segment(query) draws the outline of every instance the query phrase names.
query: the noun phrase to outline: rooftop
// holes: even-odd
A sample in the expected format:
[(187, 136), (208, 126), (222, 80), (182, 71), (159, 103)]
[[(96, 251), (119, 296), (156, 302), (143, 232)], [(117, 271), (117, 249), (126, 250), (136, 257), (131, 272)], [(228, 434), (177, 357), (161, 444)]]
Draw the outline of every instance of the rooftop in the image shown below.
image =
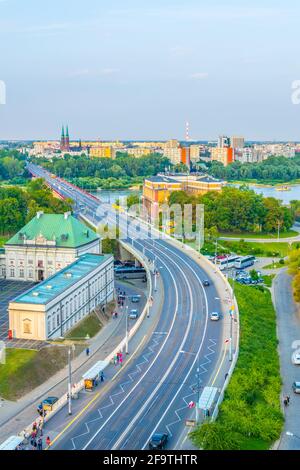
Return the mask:
[(43, 305), (48, 303), (64, 291), (93, 271), (99, 266), (113, 256), (111, 255), (84, 254), (77, 260), (68, 266), (44, 281), (12, 300), (12, 302), (17, 303), (41, 304)]
[(82, 246), (99, 239), (99, 236), (85, 225), (72, 216), (70, 213), (62, 214), (46, 214), (39, 212), (36, 216), (7, 242), (6, 245), (44, 245), (69, 248), (76, 248)]

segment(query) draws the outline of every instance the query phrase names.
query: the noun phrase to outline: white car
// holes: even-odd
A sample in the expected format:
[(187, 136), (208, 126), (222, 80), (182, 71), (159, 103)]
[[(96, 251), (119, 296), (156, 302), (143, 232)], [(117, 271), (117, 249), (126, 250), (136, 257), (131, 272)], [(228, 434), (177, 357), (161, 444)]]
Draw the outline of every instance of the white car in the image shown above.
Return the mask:
[(213, 321), (218, 321), (220, 318), (220, 314), (217, 312), (212, 312), (210, 316), (210, 319)]
[(294, 352), (294, 354), (292, 356), (292, 363), (295, 365), (300, 365), (300, 352), (296, 351), (298, 352)]

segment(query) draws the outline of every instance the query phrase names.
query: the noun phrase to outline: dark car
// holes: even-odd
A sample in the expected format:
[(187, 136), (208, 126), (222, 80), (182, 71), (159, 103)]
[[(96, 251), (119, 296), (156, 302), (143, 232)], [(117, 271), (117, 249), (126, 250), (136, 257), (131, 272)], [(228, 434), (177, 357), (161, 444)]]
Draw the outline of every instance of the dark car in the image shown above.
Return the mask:
[(210, 286), (210, 282), (208, 280), (204, 280), (203, 282), (203, 286), (207, 287)]
[(40, 403), (37, 408), (38, 413), (39, 412), (43, 410), (46, 411), (51, 411), (53, 406), (58, 400), (58, 398), (56, 397), (48, 397)]
[(160, 449), (158, 450), (164, 449), (167, 444), (168, 440), (168, 434), (155, 433), (151, 438), (149, 442), (149, 449)]

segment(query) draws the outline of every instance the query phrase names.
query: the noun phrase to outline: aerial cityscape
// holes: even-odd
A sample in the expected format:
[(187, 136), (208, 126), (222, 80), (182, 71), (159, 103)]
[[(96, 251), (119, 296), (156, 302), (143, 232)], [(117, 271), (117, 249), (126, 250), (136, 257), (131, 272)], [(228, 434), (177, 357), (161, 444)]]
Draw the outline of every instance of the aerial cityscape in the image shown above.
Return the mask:
[[(294, 1), (260, 2), (177, 0), (144, 2), (116, 0), (112, 6), (96, 0), (62, 2), (46, 2), (42, 13), (36, 1), (0, 0), (0, 51), (3, 58), (0, 83), (0, 458), (26, 455), (31, 465), (47, 454), (59, 461), (69, 450), (67, 463), (125, 465), (133, 468), (143, 464), (199, 464), (215, 457), (241, 459), (250, 452), (263, 459), (293, 459), (300, 446), (300, 146), (299, 117), (300, 92), (299, 67), (291, 58), (296, 53), (298, 4)], [(279, 40), (277, 31), (284, 30), (285, 36)]]

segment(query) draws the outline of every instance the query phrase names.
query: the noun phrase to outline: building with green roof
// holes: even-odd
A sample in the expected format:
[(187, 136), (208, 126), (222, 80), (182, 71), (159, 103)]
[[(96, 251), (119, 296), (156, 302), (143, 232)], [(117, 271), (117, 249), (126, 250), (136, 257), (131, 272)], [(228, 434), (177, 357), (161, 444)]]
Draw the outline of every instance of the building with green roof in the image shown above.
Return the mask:
[(0, 273), (8, 279), (13, 280), (36, 281), (41, 281), (53, 275), (73, 262), (80, 256), (87, 253), (97, 254), (101, 254), (101, 241), (99, 236), (88, 227), (71, 215), (70, 212), (63, 214), (45, 214), (39, 211), (36, 216), (5, 244), (5, 272)]

